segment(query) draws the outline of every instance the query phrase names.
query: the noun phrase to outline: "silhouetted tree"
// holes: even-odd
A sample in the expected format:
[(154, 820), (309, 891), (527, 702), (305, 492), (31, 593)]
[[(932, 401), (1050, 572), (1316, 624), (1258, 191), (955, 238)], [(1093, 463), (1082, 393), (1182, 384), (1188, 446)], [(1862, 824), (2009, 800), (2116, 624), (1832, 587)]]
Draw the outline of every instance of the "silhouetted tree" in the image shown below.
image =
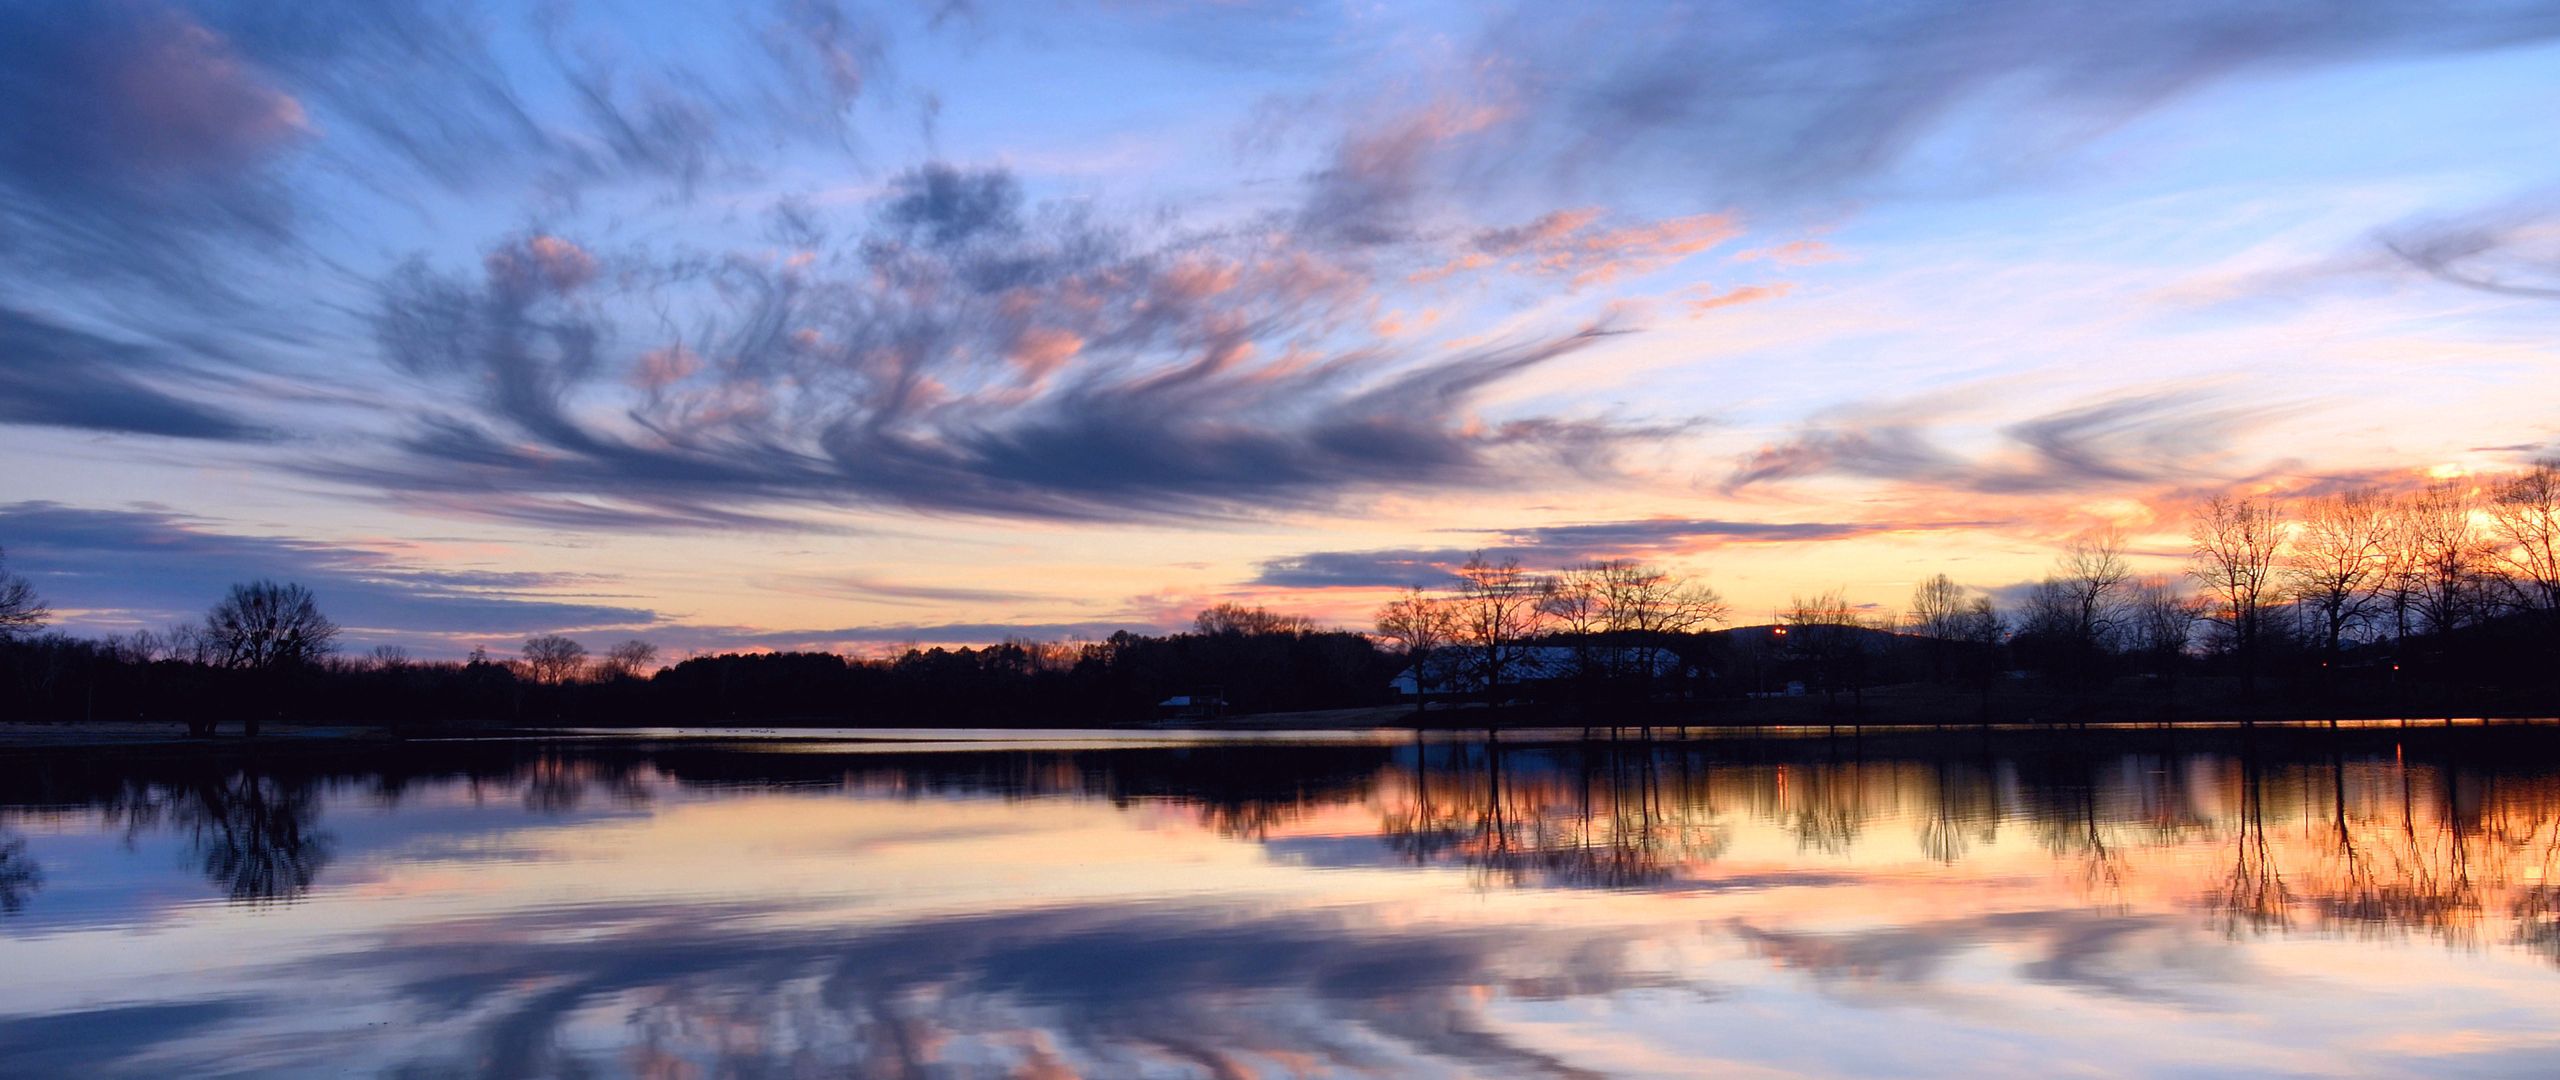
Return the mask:
[(1525, 572), (1515, 556), (1493, 563), (1479, 550), (1458, 570), (1459, 588), (1453, 600), (1461, 640), (1472, 650), (1470, 668), (1490, 700), (1499, 700), (1499, 688), (1510, 678), (1523, 641), (1538, 634), (1547, 619), (1543, 604), (1552, 586), (1547, 580)]
[(2486, 570), (2493, 556), (2473, 519), (2474, 502), (2470, 489), (2457, 480), (2438, 481), (2403, 501), (2400, 510), (2412, 577), (2414, 607), (2431, 632), (2441, 637), (2470, 623), (2485, 605)]
[(2560, 462), (2543, 461), (2498, 483), (2488, 508), (2502, 561), (2520, 606), (2546, 617), (2560, 616)]
[(1314, 624), (1304, 617), (1277, 613), (1265, 608), (1228, 602), (1217, 604), (1196, 614), (1194, 621), (1195, 632), (1203, 634), (1230, 634), (1243, 635), (1304, 633), (1314, 631)]
[(1836, 699), (1837, 692), (1849, 690), (1855, 703), (1862, 706), (1869, 650), (1867, 636), (1872, 629), (1837, 589), (1809, 598), (1796, 596), (1784, 616), (1789, 650), (1812, 670), (1828, 702)]
[(2313, 614), (2326, 660), (2337, 663), (2345, 637), (2372, 617), (2381, 603), (2390, 554), (2392, 524), (2388, 501), (2370, 490), (2353, 490), (2306, 501), (2283, 566), (2283, 579), (2292, 596)]
[[(1634, 638), (1640, 645), (1655, 645), (1659, 639), (1698, 632), (1709, 626), (1727, 621), (1730, 607), (1713, 588), (1681, 578), (1660, 567), (1629, 560), (1617, 560), (1598, 564), (1609, 632)], [(1651, 666), (1646, 664), (1643, 672), (1650, 676)]]
[(2007, 623), (1988, 596), (1976, 596), (1969, 601), (1956, 622), (1956, 640), (1962, 644), (1962, 666), (1980, 694), (1982, 715), (1988, 721), (1992, 688), (2000, 678), (2002, 647), (2009, 631)]
[(257, 670), (269, 670), (313, 663), (330, 653), (340, 632), (336, 624), (321, 613), (311, 592), (300, 585), (263, 580), (231, 587), (230, 593), (209, 612), (204, 632), (221, 666)]
[(2084, 532), (2067, 543), (2054, 568), (2025, 598), (2016, 630), (2015, 648), (2024, 662), (2083, 687), (2099, 682), (2109, 668), (2109, 659), (2123, 633), (2133, 573), (2123, 554), (2127, 543), (2119, 529), (2105, 527)]
[(1611, 628), (1612, 588), (1609, 563), (1595, 562), (1563, 566), (1539, 601), (1542, 613), (1554, 632), (1565, 637), (1576, 655), (1576, 679), (1586, 691), (1599, 680), (1612, 672), (1613, 666), (1607, 653), (1619, 644), (1604, 637)]
[(1914, 587), (1906, 623), (1908, 631), (1925, 640), (1930, 676), (1933, 680), (1945, 677), (1948, 673), (1950, 645), (1962, 638), (1969, 605), (1963, 588), (1943, 572), (1922, 581)]
[(537, 685), (560, 686), (576, 680), (586, 669), (589, 654), (582, 644), (563, 635), (549, 634), (529, 638), (523, 645), (522, 656), (528, 678)]
[(609, 647), (600, 666), (603, 675), (608, 679), (645, 678), (656, 669), (658, 650), (654, 644), (640, 639), (630, 639)]
[(1602, 564), (1600, 572), (1607, 601), (1607, 626), (1613, 641), (1634, 645), (1633, 649), (1615, 649), (1608, 654), (1614, 676), (1640, 700), (1650, 700), (1662, 671), (1658, 650), (1669, 649), (1685, 654), (1694, 642), (1693, 635), (1727, 621), (1731, 608), (1716, 590), (1708, 586), (1682, 578), (1661, 567), (1622, 559)]
[(1430, 596), (1417, 586), (1381, 607), (1375, 618), (1376, 635), (1392, 644), (1414, 674), (1416, 684), (1415, 713), (1424, 712), (1429, 688), (1441, 674), (1447, 651), (1458, 641), (1457, 613), (1447, 601)]
[(2173, 676), (2193, 639), (2196, 626), (2205, 618), (2206, 602), (2202, 597), (2181, 592), (2167, 578), (2145, 578), (2135, 584), (2129, 606), (2127, 647), (2146, 662), (2152, 674), (2166, 681)]
[(2057, 561), (2057, 573), (2052, 580), (2059, 584), (2072, 616), (2072, 631), (2077, 639), (2092, 649), (2103, 651), (2108, 647), (2121, 619), (2126, 590), (2134, 576), (2123, 555), (2128, 542), (2121, 531), (2111, 526), (2083, 533), (2070, 541)]
[[(262, 714), (273, 708), (284, 677), (321, 660), (333, 650), (340, 628), (320, 612), (312, 593), (298, 584), (261, 580), (232, 586), (227, 596), (208, 613), (203, 630), (203, 645), (218, 666), (247, 672), (266, 700), (255, 705), (244, 715), (247, 735), (258, 735)], [(204, 735), (212, 733), (211, 719), (199, 721), (190, 713), (190, 729), (202, 722)]]
[(6, 572), (5, 549), (0, 549), (0, 644), (32, 634), (44, 626), (51, 614), (49, 607), (42, 602), (26, 578)]
[(2245, 685), (2254, 685), (2272, 610), (2280, 594), (2275, 571), (2287, 528), (2280, 512), (2270, 500), (2215, 496), (2200, 510), (2190, 528), (2192, 565), (2190, 572), (2211, 604), (2207, 618), (2220, 629), (2223, 642), (2239, 661)]

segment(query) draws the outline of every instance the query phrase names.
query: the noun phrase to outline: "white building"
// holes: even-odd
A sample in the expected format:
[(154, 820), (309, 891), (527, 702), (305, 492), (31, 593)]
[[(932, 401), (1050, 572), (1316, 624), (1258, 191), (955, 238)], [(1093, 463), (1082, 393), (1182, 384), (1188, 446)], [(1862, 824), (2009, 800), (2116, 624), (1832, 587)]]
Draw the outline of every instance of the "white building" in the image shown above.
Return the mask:
[[(1648, 670), (1658, 679), (1681, 674), (1685, 669), (1678, 655), (1667, 649), (1601, 646), (1585, 649), (1569, 646), (1513, 646), (1503, 650), (1499, 674), (1503, 685), (1524, 685), (1569, 679), (1580, 673), (1586, 660), (1608, 671), (1631, 674)], [(1481, 649), (1448, 646), (1433, 653), (1427, 662), (1427, 676), (1409, 665), (1390, 682), (1396, 695), (1409, 698), (1424, 690), (1433, 697), (1474, 694), (1484, 690), (1484, 657)]]

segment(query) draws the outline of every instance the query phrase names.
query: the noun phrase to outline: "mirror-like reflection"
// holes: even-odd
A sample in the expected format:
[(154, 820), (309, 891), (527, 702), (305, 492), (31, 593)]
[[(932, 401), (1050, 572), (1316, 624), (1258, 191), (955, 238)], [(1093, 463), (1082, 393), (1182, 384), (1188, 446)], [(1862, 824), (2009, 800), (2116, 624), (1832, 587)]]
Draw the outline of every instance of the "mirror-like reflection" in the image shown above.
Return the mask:
[(17, 1074), (790, 1075), (1683, 1075), (1730, 1066), (1816, 1074), (2063, 1071), (2536, 1072), (2560, 1059), (2560, 740), (2541, 730), (2280, 734), (2178, 732), (1675, 742), (1453, 738), (976, 749), (826, 741), (453, 743), (259, 757), (0, 758), (0, 971), (0, 1073)]

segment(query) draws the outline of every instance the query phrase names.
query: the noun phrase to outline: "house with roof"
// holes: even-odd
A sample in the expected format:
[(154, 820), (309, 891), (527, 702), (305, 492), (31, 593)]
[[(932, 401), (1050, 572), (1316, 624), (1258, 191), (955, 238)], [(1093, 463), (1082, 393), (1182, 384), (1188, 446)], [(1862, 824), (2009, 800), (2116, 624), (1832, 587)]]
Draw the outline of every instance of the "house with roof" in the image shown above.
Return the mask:
[(1452, 647), (1434, 651), (1423, 665), (1409, 665), (1392, 678), (1389, 686), (1398, 697), (1409, 700), (1419, 695), (1435, 698), (1481, 695), (1487, 691), (1487, 667), (1497, 667), (1501, 687), (1527, 691), (1566, 682), (1589, 673), (1611, 677), (1646, 676), (1661, 680), (1690, 673), (1690, 668), (1674, 651), (1657, 647), (1546, 645), (1520, 645), (1503, 648), (1496, 664), (1488, 665), (1483, 649), (1468, 647)]

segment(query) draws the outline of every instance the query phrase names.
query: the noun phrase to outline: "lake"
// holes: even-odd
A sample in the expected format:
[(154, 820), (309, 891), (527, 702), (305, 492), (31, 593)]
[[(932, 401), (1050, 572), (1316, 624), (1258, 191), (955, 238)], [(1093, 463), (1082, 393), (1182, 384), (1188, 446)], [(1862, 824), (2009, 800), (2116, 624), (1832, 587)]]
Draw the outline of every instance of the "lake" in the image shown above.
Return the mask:
[(763, 741), (648, 735), (263, 750), (252, 754), (13, 752), (0, 763), (0, 1075), (23, 1076), (1246, 1076), (2086, 1074), (2554, 1075), (2560, 1064), (2560, 730), (2423, 729), (2326, 732), (2069, 732), (1583, 742), (1560, 734), (1183, 736), (1121, 733), (788, 733)]

